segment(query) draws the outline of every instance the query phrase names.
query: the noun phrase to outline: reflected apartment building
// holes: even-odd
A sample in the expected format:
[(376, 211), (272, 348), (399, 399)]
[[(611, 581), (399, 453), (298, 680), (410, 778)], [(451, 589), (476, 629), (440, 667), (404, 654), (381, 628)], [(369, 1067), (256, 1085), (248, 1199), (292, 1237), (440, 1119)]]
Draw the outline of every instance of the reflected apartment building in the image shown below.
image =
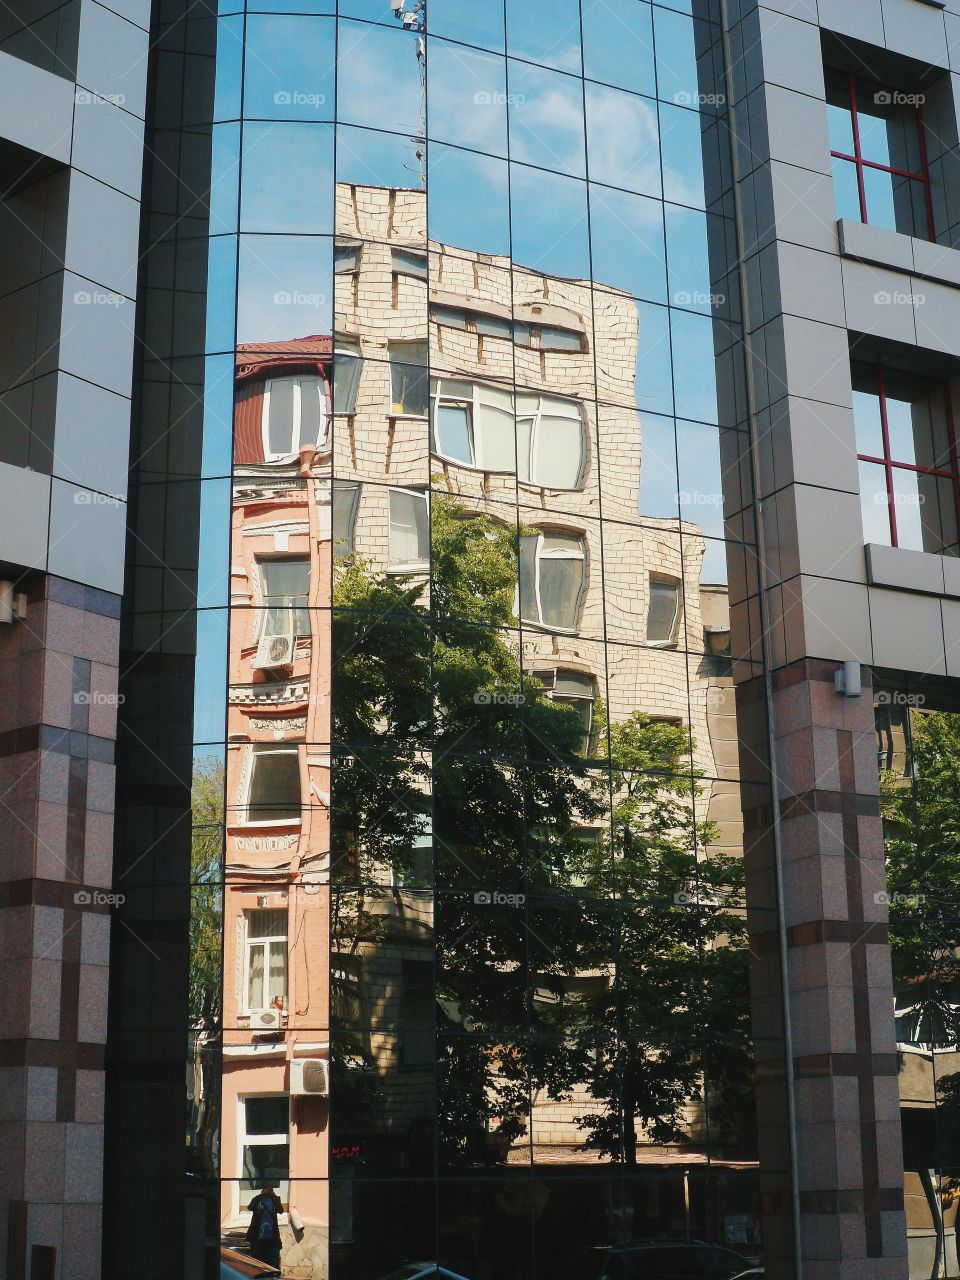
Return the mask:
[[(0, 22), (2, 212), (0, 318), (0, 650), (3, 654), (0, 939), (10, 975), (0, 999), (0, 1255), (10, 1280), (224, 1279), (277, 1247), (287, 1280), (630, 1280), (678, 1273), (726, 1280), (756, 1266), (771, 1280), (951, 1280), (957, 1273), (960, 932), (956, 808), (960, 751), (957, 401), (957, 0), (819, 0), (818, 6), (695, 0), (171, 0), (159, 6), (79, 0), (38, 14), (15, 4)], [(267, 1184), (279, 1194), (278, 1241), (250, 1241), (251, 1201)]]

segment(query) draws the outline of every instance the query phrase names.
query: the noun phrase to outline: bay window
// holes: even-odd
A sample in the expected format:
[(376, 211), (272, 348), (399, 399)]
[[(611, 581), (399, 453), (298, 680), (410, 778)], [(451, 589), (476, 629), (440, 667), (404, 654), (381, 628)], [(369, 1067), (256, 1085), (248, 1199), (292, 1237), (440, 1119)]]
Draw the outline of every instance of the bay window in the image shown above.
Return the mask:
[(309, 605), (310, 562), (308, 557), (264, 558), (256, 562), (263, 606), (260, 633), (273, 636), (292, 634), (296, 636), (310, 635)]

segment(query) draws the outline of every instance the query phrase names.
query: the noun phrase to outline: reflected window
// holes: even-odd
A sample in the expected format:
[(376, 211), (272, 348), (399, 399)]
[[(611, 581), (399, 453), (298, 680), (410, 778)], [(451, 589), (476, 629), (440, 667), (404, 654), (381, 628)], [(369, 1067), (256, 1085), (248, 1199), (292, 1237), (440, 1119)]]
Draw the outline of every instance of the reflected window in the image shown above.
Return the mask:
[(286, 1003), (287, 985), (287, 910), (262, 908), (245, 912), (245, 941), (244, 972), (245, 1012), (251, 1014), (270, 1010), (283, 1011)]
[(539, 333), (539, 346), (541, 350), (582, 352), (585, 348), (583, 334), (574, 330), (545, 326), (541, 326)]
[(361, 1029), (364, 1024), (362, 961), (361, 956), (337, 953), (332, 957), (330, 974), (331, 990), (331, 1022), (334, 1026)]
[(585, 432), (580, 406), (575, 401), (545, 396), (531, 396), (519, 394), (516, 401), (518, 478), (525, 482), (551, 489), (576, 489), (581, 481), (585, 463)]
[(289, 1101), (285, 1095), (254, 1095), (239, 1099), (238, 1132), (239, 1144), (242, 1154), (242, 1175), (239, 1190), (242, 1209), (248, 1208), (247, 1196), (256, 1196), (265, 1182), (271, 1183), (282, 1202), (286, 1204), (289, 1199)]
[(256, 565), (263, 608), (260, 636), (306, 636), (310, 634), (308, 599), (310, 579), (310, 559), (306, 556), (258, 560)]
[(428, 410), (429, 386), (427, 343), (419, 341), (389, 343), (388, 350), (391, 372), (392, 413), (396, 415), (425, 416)]
[(503, 389), (453, 381), (439, 380), (433, 386), (433, 448), (436, 453), (450, 461), (485, 470), (512, 473), (515, 469), (514, 414), (512, 394)]
[(585, 754), (589, 752), (592, 739), (593, 716), (596, 691), (595, 681), (592, 676), (577, 671), (559, 669), (552, 671), (535, 673), (548, 692), (553, 701), (566, 703), (576, 710), (582, 723), (584, 733), (582, 750)]
[(474, 317), (474, 327), (479, 335), (510, 340), (512, 336), (512, 326), (511, 321), (503, 317), (489, 314), (477, 313)]
[(333, 481), (332, 528), (333, 553), (335, 557), (343, 557), (353, 554), (357, 512), (360, 496), (360, 485), (354, 482)]
[(334, 266), (335, 274), (347, 274), (356, 273), (360, 268), (361, 248), (360, 244), (347, 244), (343, 245), (337, 244), (334, 251)]
[(865, 542), (955, 556), (959, 554), (957, 495), (960, 489), (951, 398), (948, 387), (917, 376), (875, 366), (853, 365), (854, 419), (860, 475), (860, 495)]
[(429, 961), (404, 961), (402, 967), (401, 1012), (402, 1044), (402, 1060), (404, 1066), (431, 1066), (435, 1061), (436, 1055), (434, 1033), (435, 1008), (433, 964)]
[(432, 319), (439, 325), (463, 330), (467, 328), (467, 315), (465, 311), (454, 308), (442, 306), (436, 306), (431, 309)]
[(668, 646), (676, 643), (680, 619), (680, 584), (678, 580), (669, 578), (651, 578), (649, 585), (649, 598), (646, 635), (647, 643), (655, 645)]
[(575, 631), (578, 625), (580, 606), (585, 583), (585, 555), (582, 535), (558, 531), (544, 531), (522, 537), (520, 547), (519, 612), (522, 621), (554, 630)]
[(920, 94), (908, 93), (846, 72), (827, 70), (825, 78), (830, 142), (838, 216), (933, 240), (935, 232)]
[(409, 250), (397, 249), (391, 249), (391, 262), (393, 274), (404, 274), (423, 279), (427, 279), (427, 257), (426, 253)]
[(356, 401), (362, 366), (362, 362), (358, 340), (340, 335), (335, 335), (333, 371), (333, 414), (351, 416), (356, 412)]
[(278, 746), (256, 743), (251, 746), (248, 758), (248, 771), (242, 806), (244, 821), (247, 825), (299, 822), (301, 814), (301, 788), (299, 750), (295, 744)]
[(390, 489), (389, 569), (393, 571), (410, 571), (425, 570), (429, 569), (430, 537), (428, 496), (426, 491), (402, 489)]
[(315, 375), (269, 379), (265, 386), (262, 418), (264, 457), (267, 462), (289, 459), (305, 446), (323, 446), (326, 438), (326, 417), (323, 379)]

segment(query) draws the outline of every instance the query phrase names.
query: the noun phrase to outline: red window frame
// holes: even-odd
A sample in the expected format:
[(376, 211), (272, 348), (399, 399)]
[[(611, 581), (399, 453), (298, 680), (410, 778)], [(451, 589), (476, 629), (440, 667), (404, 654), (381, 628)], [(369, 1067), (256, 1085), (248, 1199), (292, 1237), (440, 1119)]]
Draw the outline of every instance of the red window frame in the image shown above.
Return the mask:
[(847, 81), (854, 146), (854, 155), (831, 149), (830, 156), (855, 164), (861, 221), (869, 226), (866, 192), (863, 170), (869, 168), (918, 182), (922, 185), (927, 222), (927, 232), (929, 240), (934, 241), (936, 237), (926, 146), (922, 104), (918, 103), (913, 106), (916, 120), (921, 167), (919, 172), (902, 169), (864, 158), (861, 151), (859, 117), (855, 74), (851, 70), (847, 77)]
[(957, 524), (960, 531), (960, 467), (958, 463), (957, 440), (949, 384), (945, 382), (939, 385), (943, 395), (951, 465), (949, 469), (930, 467), (895, 460), (891, 455), (887, 408), (886, 371), (884, 367), (877, 365), (876, 370), (883, 448), (883, 457), (857, 453), (858, 460), (883, 466), (885, 471), (885, 483), (892, 547), (898, 547), (895, 494), (893, 481), (895, 469), (945, 478), (951, 481), (953, 491)]

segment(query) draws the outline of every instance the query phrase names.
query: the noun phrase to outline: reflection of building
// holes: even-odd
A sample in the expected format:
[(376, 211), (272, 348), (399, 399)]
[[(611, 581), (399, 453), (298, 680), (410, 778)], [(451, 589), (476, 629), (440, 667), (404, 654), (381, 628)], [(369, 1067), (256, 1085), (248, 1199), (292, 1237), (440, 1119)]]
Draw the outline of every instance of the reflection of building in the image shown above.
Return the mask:
[(328, 939), (330, 672), (330, 339), (306, 338), (265, 349), (238, 347), (232, 496), (230, 674), (227, 737), (221, 1170), (223, 1227), (228, 1230), (247, 1226), (246, 1207), (264, 1178), (273, 1179), (281, 1199), (302, 1220), (302, 1228), (284, 1225), (284, 1265), (292, 1276), (325, 1276), (327, 1239)]
[[(742, 846), (733, 690), (728, 671), (729, 613), (722, 551), (704, 565), (708, 542), (698, 524), (679, 515), (681, 493), (670, 493), (677, 517), (646, 514), (664, 505), (644, 507), (644, 415), (636, 409), (637, 346), (647, 340), (635, 300), (623, 290), (539, 273), (498, 257), (426, 239), (426, 195), (417, 190), (339, 185), (335, 269), (336, 370), (334, 455), (337, 549), (391, 575), (429, 582), (432, 560), (430, 490), (454, 496), (464, 511), (521, 528), (516, 609), (520, 625), (504, 637), (524, 674), (581, 714), (589, 756), (606, 728), (638, 713), (692, 730), (695, 768), (703, 774), (698, 819), (717, 824), (713, 849), (737, 854)], [(356, 948), (349, 930), (336, 982), (351, 982), (374, 1025), (390, 1029), (367, 1042), (382, 1080), (379, 1101), (366, 1117), (368, 1140), (414, 1142), (418, 1121), (432, 1123), (433, 1096), (411, 1075), (406, 1020), (430, 1008), (432, 910), (429, 898), (385, 881), (381, 895), (372, 891), (365, 909), (386, 915), (383, 930)], [(514, 1162), (526, 1161), (528, 1144), (555, 1169), (597, 1165), (596, 1156), (584, 1152), (576, 1117), (591, 1108), (588, 1088), (580, 1083), (565, 1102), (537, 1095)], [(568, 978), (571, 998), (611, 979), (597, 972)], [(700, 1105), (688, 1109), (689, 1136), (696, 1143), (709, 1138)], [(701, 511), (720, 504), (719, 453), (713, 494), (700, 494)], [(641, 1159), (653, 1165), (674, 1157), (647, 1143)], [(430, 1037), (412, 1030), (409, 1038), (424, 1045), (430, 1065)], [(546, 981), (532, 1000), (557, 1000)]]

